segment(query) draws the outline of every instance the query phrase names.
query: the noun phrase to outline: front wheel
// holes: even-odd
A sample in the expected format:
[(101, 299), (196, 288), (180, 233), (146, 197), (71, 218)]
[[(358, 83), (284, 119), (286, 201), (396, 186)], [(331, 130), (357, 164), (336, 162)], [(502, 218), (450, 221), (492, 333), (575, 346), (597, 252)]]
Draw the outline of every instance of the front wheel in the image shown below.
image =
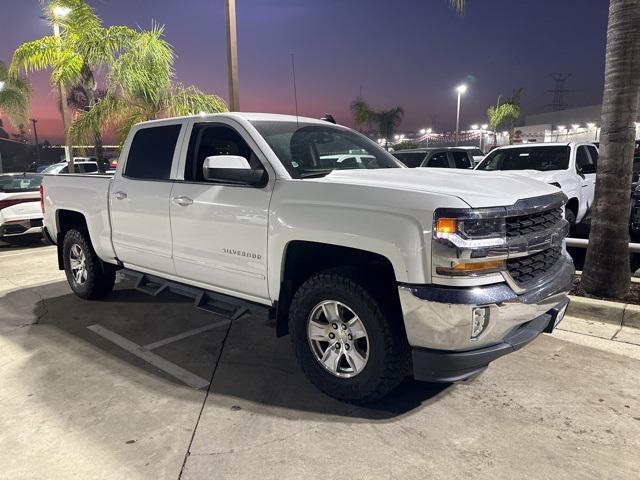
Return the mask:
[(87, 232), (77, 229), (72, 229), (66, 233), (63, 243), (63, 261), (68, 282), (75, 294), (84, 299), (100, 299), (105, 297), (112, 291), (115, 281), (115, 270), (103, 264), (96, 254), (92, 246)]
[(352, 269), (338, 268), (316, 274), (301, 285), (293, 298), (289, 316), (290, 330), (294, 352), (303, 371), (315, 386), (329, 395), (341, 400), (363, 403), (376, 400), (391, 392), (409, 372), (410, 353), (400, 314), (379, 300)]

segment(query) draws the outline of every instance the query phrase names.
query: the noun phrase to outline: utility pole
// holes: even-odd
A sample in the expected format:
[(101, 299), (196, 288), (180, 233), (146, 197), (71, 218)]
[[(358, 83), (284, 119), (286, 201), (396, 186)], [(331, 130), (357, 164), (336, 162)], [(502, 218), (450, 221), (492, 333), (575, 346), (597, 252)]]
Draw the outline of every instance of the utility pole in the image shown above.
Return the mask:
[(36, 123), (37, 125), (37, 120), (33, 118), (29, 120), (32, 122), (36, 151), (36, 159), (39, 164), (40, 161), (40, 152), (39, 143)]
[(568, 105), (565, 101), (565, 95), (572, 91), (565, 89), (565, 83), (572, 75), (572, 73), (550, 73), (551, 78), (553, 79), (555, 84), (553, 89), (546, 92), (553, 94), (553, 99), (552, 103), (548, 105), (552, 111), (559, 111), (567, 109)]
[(236, 5), (236, 0), (226, 0), (226, 15), (227, 37), (228, 80), (229, 98), (229, 107), (231, 111), (240, 111), (239, 100), (238, 62), (237, 49)]

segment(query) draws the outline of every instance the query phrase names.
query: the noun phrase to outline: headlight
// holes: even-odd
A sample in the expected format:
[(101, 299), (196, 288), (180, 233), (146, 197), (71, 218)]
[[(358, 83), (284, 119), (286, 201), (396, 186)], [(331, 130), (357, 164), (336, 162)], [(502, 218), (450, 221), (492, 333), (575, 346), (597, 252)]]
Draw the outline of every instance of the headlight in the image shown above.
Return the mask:
[(494, 252), (506, 245), (506, 227), (505, 212), (503, 208), (489, 209), (438, 209), (434, 214), (433, 240), (432, 251), (434, 272), (438, 275), (451, 277), (474, 276), (486, 275), (504, 270), (507, 266), (504, 259), (491, 258), (489, 251)]

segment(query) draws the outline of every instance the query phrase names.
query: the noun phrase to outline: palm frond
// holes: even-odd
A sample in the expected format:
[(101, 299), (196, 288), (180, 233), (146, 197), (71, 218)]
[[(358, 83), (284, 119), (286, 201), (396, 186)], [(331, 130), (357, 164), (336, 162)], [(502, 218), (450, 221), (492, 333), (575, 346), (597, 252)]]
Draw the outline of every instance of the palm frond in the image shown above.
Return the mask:
[(449, 0), (450, 6), (455, 9), (458, 14), (464, 13), (466, 0)]
[(27, 122), (30, 97), (32, 91), (31, 86), (27, 78), (20, 75), (10, 77), (9, 70), (3, 62), (0, 62), (0, 81), (3, 82), (3, 87), (0, 91), (0, 110), (6, 114), (11, 124), (15, 126)]
[(82, 79), (82, 73), (84, 62), (82, 57), (70, 50), (63, 50), (52, 72), (52, 80), (54, 84), (61, 85), (66, 88), (72, 86)]
[(374, 120), (375, 114), (371, 109), (367, 103), (362, 97), (358, 96), (350, 105), (350, 109), (353, 116), (354, 122), (357, 126), (366, 124), (370, 123)]
[[(101, 21), (92, 8), (83, 0), (51, 0), (46, 6), (44, 10), (46, 16), (50, 23), (57, 23), (63, 27), (63, 33), (82, 35), (85, 32), (90, 32), (101, 28)], [(56, 9), (61, 7), (69, 9), (68, 15), (61, 17), (56, 14)]]
[(96, 133), (104, 132), (118, 123), (118, 120), (123, 116), (123, 112), (129, 107), (127, 103), (111, 95), (107, 95), (98, 102), (90, 109), (76, 114), (68, 129), (69, 140), (75, 144), (92, 143)]
[(125, 97), (141, 98), (146, 102), (158, 104), (163, 91), (170, 88), (174, 73), (173, 68), (174, 53), (171, 47), (163, 38), (164, 26), (154, 26), (152, 30), (140, 32), (132, 41), (128, 50), (119, 56), (112, 66), (108, 79), (112, 93), (118, 92)]
[(73, 48), (79, 55), (83, 57), (88, 64), (98, 66), (113, 64), (118, 54), (125, 51), (131, 47), (133, 41), (137, 38), (138, 32), (126, 26), (113, 26), (106, 28), (102, 28), (96, 31), (91, 35), (84, 35), (80, 37), (74, 38)]
[(51, 36), (46, 36), (42, 38), (34, 41), (26, 42), (21, 45), (15, 50), (9, 70), (9, 75), (15, 77), (21, 72), (27, 72), (41, 70), (54, 67), (58, 61), (61, 55), (61, 45), (55, 37)]
[(216, 113), (228, 111), (227, 104), (218, 96), (204, 93), (195, 87), (191, 86), (186, 88), (179, 84), (171, 88), (165, 95), (161, 104), (162, 112), (172, 116), (192, 115), (201, 113)]

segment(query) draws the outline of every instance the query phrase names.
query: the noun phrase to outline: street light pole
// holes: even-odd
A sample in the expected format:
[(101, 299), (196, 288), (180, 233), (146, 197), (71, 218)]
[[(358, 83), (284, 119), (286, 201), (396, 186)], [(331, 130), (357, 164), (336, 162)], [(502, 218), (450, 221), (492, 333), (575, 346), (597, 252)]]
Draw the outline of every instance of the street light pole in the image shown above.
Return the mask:
[(239, 111), (239, 92), (238, 69), (237, 42), (236, 13), (236, 0), (226, 0), (227, 51), (228, 67), (229, 107), (231, 111)]
[(458, 146), (459, 140), (459, 127), (460, 113), (461, 99), (461, 95), (466, 91), (467, 87), (463, 84), (456, 88), (457, 94), (457, 103), (456, 122), (455, 141), (455, 145)]
[[(68, 164), (69, 173), (75, 173), (75, 167), (72, 155), (70, 153), (70, 147), (67, 135), (68, 124), (67, 109), (67, 98), (62, 84), (58, 83), (59, 104), (62, 120), (64, 133), (65, 147), (64, 149), (65, 153), (65, 158)], [(54, 18), (52, 22), (53, 32), (56, 42), (60, 43), (60, 27), (56, 19), (66, 17), (71, 11), (71, 9), (67, 7), (58, 6), (53, 9), (53, 14)]]
[(36, 151), (36, 160), (38, 164), (40, 161), (40, 154), (39, 143), (36, 123), (37, 125), (37, 120), (33, 118), (29, 120), (32, 122), (33, 128), (34, 136)]

